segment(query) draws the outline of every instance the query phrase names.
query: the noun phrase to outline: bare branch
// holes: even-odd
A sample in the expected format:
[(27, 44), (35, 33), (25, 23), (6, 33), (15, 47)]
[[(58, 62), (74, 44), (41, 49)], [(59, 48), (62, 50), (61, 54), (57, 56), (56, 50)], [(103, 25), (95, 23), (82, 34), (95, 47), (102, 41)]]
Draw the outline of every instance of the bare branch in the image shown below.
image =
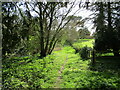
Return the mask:
[[(59, 33), (65, 26), (71, 19), (70, 17), (69, 19), (61, 28), (59, 27), (63, 24), (60, 25), (59, 23), (59, 26), (56, 31), (56, 32), (53, 37), (50, 43), (50, 47), (52, 47), (53, 43), (53, 41), (54, 41), (56, 37)], [(72, 16), (74, 16), (79, 10), (79, 9), (75, 12), (74, 13)], [(62, 21), (63, 23), (64, 18)], [(72, 4), (72, 6), (73, 6), (73, 5)], [(70, 7), (70, 9), (71, 9), (71, 8)], [(67, 15), (66, 14), (66, 16), (67, 16)]]
[(34, 11), (39, 15), (40, 14), (36, 9), (35, 11), (35, 7), (34, 7), (30, 4), (29, 4)]

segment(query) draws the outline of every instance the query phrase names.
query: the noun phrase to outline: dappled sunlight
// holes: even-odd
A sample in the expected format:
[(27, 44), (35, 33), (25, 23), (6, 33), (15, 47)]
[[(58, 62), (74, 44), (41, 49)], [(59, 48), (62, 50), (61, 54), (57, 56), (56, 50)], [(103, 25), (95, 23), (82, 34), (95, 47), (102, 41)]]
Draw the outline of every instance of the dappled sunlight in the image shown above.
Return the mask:
[(88, 39), (82, 40), (80, 39), (79, 41), (74, 43), (73, 46), (77, 48), (82, 48), (86, 46), (89, 47), (93, 48), (94, 40), (95, 39), (90, 39), (92, 40)]
[[(96, 62), (94, 66), (91, 65), (91, 59), (88, 59), (84, 60), (80, 57), (79, 53), (75, 54), (75, 50), (71, 47), (70, 46), (66, 46), (61, 49), (62, 50), (55, 51), (50, 55), (47, 56), (42, 59), (40, 59), (36, 56), (37, 57), (28, 57), (30, 56), (24, 57), (20, 57), (22, 58), (16, 57), (12, 58), (8, 60), (8, 62), (5, 62), (4, 71), (3, 73), (11, 73), (14, 75), (8, 74), (6, 77), (6, 82), (8, 82), (8, 81), (12, 82), (9, 84), (11, 85), (15, 88), (17, 88), (21, 86), (25, 88), (28, 88), (28, 86), (31, 88), (35, 88), (32, 86), (30, 87), (29, 85), (31, 84), (37, 87), (46, 88), (86, 88), (90, 89), (95, 88), (107, 89), (112, 88), (118, 88), (119, 86), (120, 78), (119, 80), (120, 74), (120, 63), (119, 58), (115, 57), (98, 57), (96, 58)], [(9, 86), (7, 83), (5, 84), (5, 86)], [(8, 64), (7, 64), (9, 61), (9, 60), (12, 61)], [(86, 41), (87, 42), (91, 43), (92, 42)], [(18, 83), (17, 85), (14, 83)], [(33, 78), (38, 77), (35, 79)], [(11, 80), (9, 79), (12, 78)], [(8, 68), (9, 66), (9, 70)]]
[(56, 89), (63, 88), (76, 88), (92, 90), (96, 90), (96, 89), (100, 90), (119, 89), (120, 87), (120, 2), (108, 2), (104, 3), (95, 1), (96, 2), (89, 2), (89, 0), (86, 2), (79, 2), (76, 0), (67, 2), (64, 0), (57, 0), (57, 2), (47, 2), (46, 0), (42, 0), (45, 2), (39, 2), (36, 0), (31, 1), (33, 2), (27, 2), (23, 1), (17, 2), (12, 2), (13, 0), (10, 2), (1, 2), (2, 27), (2, 31), (0, 31), (1, 37), (1, 41), (0, 46), (2, 58), (2, 75), (0, 75), (0, 80), (3, 80), (0, 83), (0, 90), (1, 88), (1, 83), (3, 84), (2, 87), (3, 90), (40, 90), (44, 88), (52, 88)]
[(95, 69), (102, 72), (110, 72), (114, 74), (115, 73), (116, 73), (120, 74), (120, 57), (112, 57), (106, 56), (108, 57), (98, 57), (96, 58), (96, 62)]

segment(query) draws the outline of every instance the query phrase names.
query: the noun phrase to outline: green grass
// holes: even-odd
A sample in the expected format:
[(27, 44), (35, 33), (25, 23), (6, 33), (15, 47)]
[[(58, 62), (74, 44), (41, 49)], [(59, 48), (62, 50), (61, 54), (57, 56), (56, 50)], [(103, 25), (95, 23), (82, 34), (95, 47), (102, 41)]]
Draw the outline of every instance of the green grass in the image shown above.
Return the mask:
[(79, 49), (85, 47), (85, 46), (93, 48), (94, 39), (87, 39), (83, 40), (85, 39), (80, 39), (79, 41), (74, 43), (73, 45), (74, 47)]
[[(110, 72), (114, 74), (115, 73), (116, 73), (120, 74), (120, 57), (104, 56), (102, 57), (98, 57), (96, 58), (96, 62), (97, 62), (94, 68), (99, 71), (108, 72)], [(119, 76), (120, 76), (120, 75), (119, 74)]]
[[(57, 84), (58, 86), (56, 87), (61, 88), (85, 88), (90, 89), (99, 88), (101, 89), (120, 88), (120, 58), (116, 57), (97, 57), (96, 59), (96, 63), (93, 67), (93, 65), (91, 65), (91, 61), (90, 59), (86, 60), (82, 60), (82, 58), (78, 55), (80, 54), (75, 54), (75, 50), (71, 47), (70, 46), (67, 46), (62, 48), (62, 50), (56, 51), (55, 51), (50, 55), (42, 59), (37, 59), (39, 58), (31, 56), (19, 57), (15, 57), (4, 60), (3, 61), (3, 81), (4, 79), (3, 85), (4, 89), (10, 89), (15, 90), (19, 89), (24, 90), (31, 90), (43, 88), (55, 88)], [(94, 40), (87, 40), (82, 42), (82, 46), (84, 42), (84, 44), (92, 46), (91, 43)], [(59, 72), (62, 66), (64, 66), (63, 70), (62, 70), (61, 74), (57, 72)], [(58, 80), (59, 75), (61, 78)], [(80, 41), (79, 46), (81, 43)]]
[[(100, 60), (102, 59), (97, 59), (97, 61), (96, 67), (93, 68), (97, 70), (95, 71), (94, 71), (89, 68), (93, 67), (90, 65), (90, 59), (88, 60), (83, 61), (77, 54), (73, 54), (69, 55), (67, 64), (66, 65), (64, 71), (63, 69), (62, 78), (61, 88), (86, 88), (90, 89), (97, 88), (105, 89), (114, 88), (119, 88), (120, 86), (119, 87), (120, 81), (120, 76), (118, 76), (119, 72), (118, 71), (120, 68), (116, 71), (117, 67), (110, 71), (112, 72), (109, 71), (110, 69), (111, 68), (115, 67), (116, 66), (115, 62), (112, 59), (110, 62), (112, 63), (107, 63), (109, 62), (104, 63), (104, 66), (106, 66), (106, 64), (108, 64), (107, 67), (101, 69), (101, 64), (102, 63), (97, 63), (102, 61)], [(117, 63), (120, 58), (118, 58), (117, 62), (116, 60), (117, 65), (120, 65), (120, 62), (119, 64)], [(104, 71), (105, 69), (108, 70), (108, 71)], [(100, 72), (99, 69), (100, 69), (102, 70)], [(110, 68), (106, 68), (109, 66)], [(97, 68), (98, 66), (99, 68), (98, 70)], [(104, 58), (103, 62), (105, 60)], [(113, 62), (114, 62), (114, 64), (112, 64)]]
[(114, 56), (114, 54), (112, 53), (98, 53), (96, 54), (99, 58), (99, 56)]

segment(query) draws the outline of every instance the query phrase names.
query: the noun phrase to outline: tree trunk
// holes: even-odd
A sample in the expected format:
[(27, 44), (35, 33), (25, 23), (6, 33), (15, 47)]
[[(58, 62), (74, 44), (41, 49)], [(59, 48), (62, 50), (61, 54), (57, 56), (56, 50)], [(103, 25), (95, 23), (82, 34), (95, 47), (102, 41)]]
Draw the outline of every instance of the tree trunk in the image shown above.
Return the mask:
[(46, 55), (46, 53), (44, 47), (44, 36), (43, 23), (43, 19), (42, 14), (43, 14), (42, 10), (41, 6), (42, 8), (42, 3), (40, 1), (39, 5), (40, 15), (39, 13), (40, 19), (39, 17), (40, 25), (40, 32), (39, 30), (40, 34), (40, 46), (41, 52), (40, 53), (40, 57), (45, 57)]
[(120, 56), (119, 51), (118, 49), (113, 49), (113, 52), (114, 56)]
[(92, 55), (92, 65), (95, 65), (95, 50), (93, 48)]

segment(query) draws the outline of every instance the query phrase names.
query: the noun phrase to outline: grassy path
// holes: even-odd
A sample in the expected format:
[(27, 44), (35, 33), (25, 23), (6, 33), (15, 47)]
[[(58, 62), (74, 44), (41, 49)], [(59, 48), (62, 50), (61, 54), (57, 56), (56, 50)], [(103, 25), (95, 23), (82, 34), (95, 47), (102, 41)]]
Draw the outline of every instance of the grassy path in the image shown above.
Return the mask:
[(78, 53), (76, 54), (75, 55), (75, 51), (72, 47), (66, 46), (59, 50), (53, 51), (53, 53), (42, 59), (38, 59), (37, 57), (19, 57), (13, 58), (6, 60), (4, 64), (4, 68), (3, 73), (5, 82), (4, 86), (5, 88), (9, 88), (11, 90), (19, 90), (17, 89), (24, 90), (35, 90), (39, 88), (41, 89), (42, 88), (56, 88), (54, 89), (61, 88), (84, 88), (93, 90), (95, 88), (100, 88), (100, 90), (106, 89), (108, 90), (111, 88), (120, 88), (120, 58), (97, 58), (96, 62), (97, 62), (95, 66), (94, 65), (95, 70), (92, 70), (90, 69), (94, 67), (91, 67), (90, 61), (92, 61), (90, 59), (86, 60), (82, 60), (82, 59)]
[[(57, 79), (56, 77), (56, 82), (54, 84), (53, 88), (66, 88), (67, 86), (66, 85), (64, 85), (66, 86), (62, 85), (66, 83), (66, 78), (65, 80), (66, 74), (64, 73), (68, 72), (73, 69), (77, 69), (78, 68), (80, 63), (78, 63), (79, 59), (80, 59), (78, 55), (74, 54), (75, 50), (70, 47), (66, 47), (62, 50), (58, 51), (57, 50), (55, 54), (56, 58), (54, 64), (56, 63), (56, 65), (60, 66), (60, 67), (56, 75), (58, 74)], [(69, 76), (68, 74), (67, 76)], [(77, 63), (79, 64), (76, 64)], [(78, 66), (75, 66), (76, 65)]]
[[(57, 76), (55, 80), (57, 80), (52, 84), (55, 84), (51, 87), (54, 88), (68, 88), (72, 87), (70, 88), (75, 88), (79, 81), (79, 79), (82, 77), (79, 75), (83, 74), (80, 72), (83, 72), (88, 69), (88, 61), (82, 61), (78, 54), (74, 54), (75, 50), (70, 47), (65, 47), (63, 50), (57, 51), (54, 53), (56, 57), (54, 61), (55, 66), (53, 70), (57, 67), (59, 67), (58, 72), (57, 70), (56, 76)], [(86, 73), (82, 75), (82, 76), (86, 74)]]
[[(68, 53), (66, 53), (70, 50), (61, 49), (63, 50), (56, 51), (55, 50), (53, 54), (54, 56), (52, 62), (52, 63), (47, 64), (46, 65), (46, 69), (50, 69), (48, 70), (47, 70), (44, 81), (46, 82), (42, 83), (42, 86), (41, 84), (42, 88), (61, 88), (60, 84), (61, 84), (63, 80), (61, 79), (64, 77), (61, 78), (63, 70), (65, 69), (66, 64), (68, 60)], [(48, 60), (49, 59), (50, 59), (50, 58), (52, 55), (49, 57), (48, 58), (48, 59), (46, 59), (45, 58), (46, 64)]]
[(62, 77), (62, 71), (63, 71), (65, 66), (68, 59), (67, 57), (68, 57), (66, 54), (66, 59), (64, 60), (64, 64), (63, 64), (58, 72), (59, 75), (57, 79), (55, 84), (55, 88), (60, 88), (60, 84), (62, 83), (62, 79), (61, 81)]
[[(119, 79), (119, 78), (118, 74), (114, 74), (114, 72), (110, 71), (112, 72), (104, 72), (97, 70), (99, 71), (94, 71), (90, 70), (90, 60), (82, 60), (79, 56), (78, 54), (74, 54), (74, 52), (72, 48), (67, 47), (62, 50), (58, 52), (56, 52), (57, 60), (56, 58), (57, 65), (60, 65), (60, 67), (57, 73), (58, 73), (58, 75), (56, 79), (56, 83), (55, 81), (53, 89), (54, 87), (57, 88), (86, 88), (88, 89), (99, 88), (103, 89), (102, 88), (106, 89), (119, 87), (120, 89), (119, 83), (118, 85)], [(101, 67), (101, 65), (97, 65), (100, 67)]]

